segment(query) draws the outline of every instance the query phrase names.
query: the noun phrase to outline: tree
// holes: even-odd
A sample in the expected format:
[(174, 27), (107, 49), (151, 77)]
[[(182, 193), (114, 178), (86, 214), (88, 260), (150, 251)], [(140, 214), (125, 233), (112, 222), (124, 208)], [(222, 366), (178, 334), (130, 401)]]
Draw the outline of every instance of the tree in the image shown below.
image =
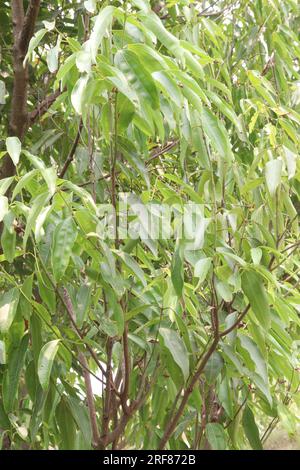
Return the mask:
[[(299, 384), (299, 197), (300, 193), (299, 138), (300, 117), (299, 110), (299, 8), (295, 0), (195, 2), (188, 0), (164, 3), (145, 0), (119, 1), (49, 2), (13, 0), (0, 5), (1, 36), (0, 93), (1, 162), (0, 199), (1, 242), (0, 357), (0, 434), (3, 448), (20, 449), (188, 449), (261, 449), (279, 420), (293, 434), (297, 423), (290, 406), (296, 407)], [(160, 231), (155, 237), (149, 228)]]

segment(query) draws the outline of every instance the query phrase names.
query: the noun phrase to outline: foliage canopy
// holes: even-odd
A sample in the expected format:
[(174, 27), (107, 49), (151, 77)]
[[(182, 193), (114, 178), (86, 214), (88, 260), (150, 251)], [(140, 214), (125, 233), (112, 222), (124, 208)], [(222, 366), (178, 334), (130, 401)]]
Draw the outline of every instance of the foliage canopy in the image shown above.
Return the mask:
[[(297, 0), (268, 0), (200, 2), (185, 0), (162, 2), (143, 0), (117, 1), (13, 1), (0, 4), (0, 132), (0, 210), (1, 232), (0, 276), (0, 447), (16, 449), (90, 449), (95, 448), (178, 449), (260, 449), (279, 420), (291, 434), (296, 432), (297, 419), (291, 410), (299, 401), (299, 296), (300, 98), (300, 12)], [(143, 204), (167, 228), (160, 208), (173, 208), (170, 220), (171, 236), (153, 238), (142, 228), (135, 204)], [(105, 232), (108, 207), (120, 211), (120, 193), (128, 193), (130, 233), (111, 237)], [(184, 234), (178, 235), (183, 212), (196, 205), (201, 213), (199, 226), (189, 217)]]

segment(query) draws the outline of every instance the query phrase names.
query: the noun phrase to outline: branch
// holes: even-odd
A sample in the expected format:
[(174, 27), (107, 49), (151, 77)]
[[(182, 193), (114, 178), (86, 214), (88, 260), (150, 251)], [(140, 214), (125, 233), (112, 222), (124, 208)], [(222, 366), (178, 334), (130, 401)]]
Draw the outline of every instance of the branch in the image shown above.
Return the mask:
[(90, 374), (87, 369), (88, 366), (87, 361), (83, 353), (81, 351), (79, 354), (79, 360), (83, 368), (83, 373), (86, 390), (87, 397), (87, 401), (89, 412), (92, 430), (93, 440), (93, 446), (96, 447), (98, 443), (99, 439), (99, 433), (98, 428), (96, 411), (93, 392), (91, 383), (91, 379)]
[(179, 140), (176, 140), (172, 142), (159, 149), (160, 150), (154, 151), (156, 150), (155, 148), (151, 155), (146, 161), (146, 164), (149, 164), (148, 163), (171, 150), (173, 148), (177, 146), (179, 142)]
[(13, 0), (11, 3), (12, 13), (12, 17), (13, 29), (15, 44), (16, 40), (20, 34), (22, 28), (24, 17), (24, 15), (23, 0)]
[(45, 98), (44, 100), (40, 102), (36, 109), (32, 111), (29, 115), (29, 123), (30, 125), (34, 124), (34, 123), (36, 119), (41, 117), (47, 112), (50, 107), (55, 101), (63, 92), (65, 90), (59, 90), (59, 89), (54, 92)]
[[(17, 137), (22, 141), (25, 133), (28, 128), (28, 113), (27, 108), (28, 86), (28, 65), (23, 66), (23, 61), (26, 54), (29, 42), (33, 34), (36, 20), (39, 12), (40, 1), (34, 0), (30, 1), (25, 17), (24, 16), (23, 0), (12, 0), (11, 4), (14, 42), (13, 49), (13, 71), (14, 75), (11, 105), (11, 109), (8, 128), (8, 135)], [(15, 174), (15, 167), (10, 157), (6, 154), (1, 163), (0, 174), (0, 178), (8, 177)]]
[[(79, 361), (83, 367), (83, 373), (86, 391), (88, 407), (91, 425), (93, 438), (93, 446), (96, 447), (99, 441), (99, 435), (96, 412), (93, 393), (92, 388), (90, 375), (87, 369), (88, 366), (87, 361), (83, 353), (79, 351)], [(72, 323), (75, 323), (75, 315), (70, 297), (66, 289), (64, 287), (63, 291), (63, 295), (64, 301), (70, 316), (72, 319)]]
[(236, 321), (230, 327), (225, 330), (221, 332), (220, 332), (219, 336), (222, 337), (226, 336), (228, 334), (232, 331), (237, 327), (238, 327), (241, 321), (245, 316), (249, 310), (250, 308), (250, 304), (248, 304), (246, 308), (244, 310), (238, 317)]
[[(179, 141), (180, 140), (176, 140), (160, 148), (158, 147), (157, 147), (152, 151), (150, 156), (146, 161), (145, 159), (145, 164), (147, 165), (153, 160), (159, 157), (168, 152), (177, 145), (178, 145)], [(108, 173), (98, 178), (97, 182), (98, 181), (106, 180), (110, 178), (111, 178), (111, 173)], [(91, 180), (84, 183), (79, 184), (80, 187), (88, 186), (89, 184), (93, 184)], [(115, 176), (119, 175), (122, 171), (115, 171)]]
[(129, 408), (127, 404), (129, 390), (130, 376), (130, 359), (128, 345), (128, 327), (127, 322), (124, 329), (123, 338), (123, 342), (124, 364), (124, 381), (123, 379), (124, 386), (121, 395), (121, 402), (124, 413), (127, 414), (129, 413)]
[(112, 351), (113, 343), (110, 337), (107, 344), (107, 356), (106, 379), (105, 402), (103, 407), (102, 430), (102, 435), (101, 437), (104, 441), (108, 432), (110, 418), (111, 412), (111, 401), (112, 393), (111, 395), (112, 365)]
[(83, 125), (82, 119), (81, 118), (79, 125), (77, 133), (73, 144), (68, 156), (62, 169), (60, 173), (59, 174), (59, 178), (63, 178), (69, 166), (73, 160), (77, 146), (79, 142)]
[(35, 26), (36, 20), (38, 16), (40, 5), (40, 0), (30, 0), (26, 13), (23, 23), (22, 29), (20, 33), (19, 40), (19, 48), (21, 52), (25, 55), (27, 51), (30, 40), (34, 33)]
[[(65, 308), (68, 314), (71, 321), (73, 327), (79, 338), (83, 341), (84, 341), (84, 337), (79, 328), (77, 327), (76, 322), (74, 318), (73, 311), (70, 307), (69, 303), (66, 303), (65, 299), (64, 298), (65, 292), (67, 292), (65, 288), (64, 291), (64, 295), (61, 294), (54, 283), (52, 285)], [(90, 353), (99, 368), (104, 375), (105, 375), (105, 371), (102, 365), (98, 359), (97, 356), (94, 351), (90, 346), (89, 344), (85, 343), (85, 345), (87, 349)], [(53, 280), (48, 276), (51, 282)]]
[(163, 450), (166, 444), (172, 435), (181, 416), (183, 412), (187, 402), (193, 390), (195, 385), (200, 377), (209, 359), (216, 349), (219, 341), (219, 337), (220, 336), (216, 335), (210, 347), (203, 357), (197, 369), (184, 393), (180, 404), (178, 410), (175, 415), (170, 421), (160, 442), (159, 446), (159, 450)]
[[(147, 397), (148, 393), (151, 388), (151, 384), (145, 387), (141, 384), (140, 390), (136, 399), (129, 408), (128, 414), (124, 414), (120, 420), (118, 426), (111, 432), (107, 436), (105, 440), (100, 440), (101, 445), (104, 447), (113, 442), (116, 441), (123, 432), (127, 424), (130, 420), (136, 411), (138, 411), (145, 401)], [(153, 376), (153, 383), (156, 378), (155, 373)]]

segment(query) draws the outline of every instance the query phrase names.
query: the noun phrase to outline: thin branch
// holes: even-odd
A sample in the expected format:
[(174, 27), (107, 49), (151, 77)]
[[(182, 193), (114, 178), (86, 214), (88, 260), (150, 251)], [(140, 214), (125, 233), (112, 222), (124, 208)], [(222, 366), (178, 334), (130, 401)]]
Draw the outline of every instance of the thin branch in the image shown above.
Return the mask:
[(154, 150), (151, 155), (146, 161), (146, 164), (149, 164), (148, 163), (171, 150), (173, 148), (177, 146), (179, 142), (178, 138), (177, 140), (174, 141), (162, 147), (158, 150), (154, 149)]
[(124, 329), (123, 337), (123, 341), (124, 363), (124, 387), (121, 394), (121, 401), (123, 410), (125, 414), (129, 414), (129, 408), (127, 404), (129, 390), (130, 376), (130, 360), (128, 344), (128, 327), (127, 322)]
[[(83, 353), (80, 350), (79, 355), (79, 361), (83, 367), (83, 373), (86, 391), (88, 407), (91, 425), (93, 438), (93, 446), (96, 447), (99, 441), (99, 435), (95, 405), (94, 401), (94, 397), (92, 389), (91, 380), (89, 372), (86, 370), (88, 366), (87, 361)], [(70, 297), (66, 288), (63, 288), (63, 296), (65, 304), (72, 319), (72, 323), (75, 322), (75, 315)]]
[(206, 353), (203, 357), (197, 369), (183, 395), (181, 402), (177, 411), (174, 417), (170, 421), (159, 444), (159, 450), (163, 450), (165, 446), (175, 430), (177, 424), (183, 412), (188, 400), (190, 396), (193, 391), (194, 387), (201, 375), (209, 359), (216, 349), (219, 341), (219, 335), (215, 336), (211, 345)]
[(83, 125), (82, 119), (80, 119), (80, 120), (77, 133), (71, 149), (67, 158), (62, 169), (59, 174), (59, 178), (63, 178), (69, 166), (73, 160), (80, 138)]
[(65, 90), (61, 90), (59, 89), (54, 92), (48, 96), (42, 101), (41, 101), (37, 107), (37, 108), (30, 112), (29, 117), (29, 125), (33, 125), (36, 119), (40, 118), (47, 112), (50, 107), (55, 101), (63, 92)]
[(102, 428), (102, 433), (101, 437), (104, 441), (108, 432), (110, 418), (111, 400), (111, 385), (110, 385), (112, 378), (112, 351), (113, 343), (111, 338), (108, 338), (107, 349), (107, 359), (106, 378), (106, 382), (105, 397), (103, 409)]
[(223, 331), (218, 335), (221, 337), (223, 337), (227, 335), (231, 332), (237, 327), (238, 327), (243, 318), (245, 317), (248, 312), (250, 308), (250, 304), (248, 304), (244, 310), (238, 317), (236, 321), (230, 327)]

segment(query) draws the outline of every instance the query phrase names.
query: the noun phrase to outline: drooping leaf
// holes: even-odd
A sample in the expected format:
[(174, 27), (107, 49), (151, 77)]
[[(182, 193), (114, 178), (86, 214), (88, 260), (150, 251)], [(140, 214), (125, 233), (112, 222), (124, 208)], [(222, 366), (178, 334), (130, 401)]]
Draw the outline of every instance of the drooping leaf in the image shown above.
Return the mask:
[(8, 332), (9, 328), (10, 328), (15, 316), (19, 300), (19, 290), (16, 288), (12, 288), (7, 292), (3, 295), (0, 301), (0, 332), (4, 333)]
[(182, 256), (180, 247), (178, 247), (175, 252), (174, 255), (172, 262), (171, 273), (171, 277), (174, 288), (178, 297), (181, 297), (184, 283), (183, 264), (182, 260)]
[(53, 242), (51, 256), (51, 261), (54, 277), (57, 282), (62, 278), (68, 266), (73, 246), (77, 236), (77, 230), (72, 218), (73, 217), (68, 217), (59, 223), (56, 228), (53, 235)]
[(154, 109), (158, 109), (158, 93), (154, 82), (149, 72), (145, 69), (135, 53), (129, 50), (121, 50), (116, 53), (115, 59), (115, 63), (118, 67), (123, 73), (139, 97), (149, 103)]
[(15, 166), (18, 164), (21, 152), (21, 143), (18, 137), (8, 137), (6, 140), (6, 145), (7, 151), (11, 158)]
[(242, 421), (244, 430), (247, 438), (253, 450), (261, 450), (263, 449), (259, 434), (259, 431), (257, 425), (256, 425), (253, 413), (249, 406), (246, 406), (244, 410), (243, 415)]
[(198, 278), (199, 278), (199, 284), (203, 282), (205, 279), (210, 268), (212, 260), (210, 259), (212, 258), (202, 258), (196, 262), (194, 270), (194, 276)]
[(224, 160), (231, 161), (232, 157), (231, 145), (227, 134), (223, 126), (214, 114), (203, 106), (201, 113), (202, 123), (204, 131), (207, 136), (213, 147), (220, 155)]
[(97, 51), (104, 35), (105, 35), (107, 29), (112, 19), (114, 11), (114, 6), (107, 6), (102, 9), (98, 15), (97, 15), (95, 23), (88, 42), (88, 46), (91, 53), (91, 57), (94, 63), (96, 62), (96, 57)]
[(205, 430), (207, 439), (213, 451), (214, 450), (225, 450), (226, 448), (226, 435), (224, 429), (222, 425), (218, 423), (208, 423), (206, 426)]
[(262, 278), (259, 274), (251, 270), (252, 271), (245, 271), (242, 275), (242, 288), (244, 292), (250, 303), (252, 309), (259, 323), (263, 328), (267, 329), (269, 328), (271, 319), (269, 305)]
[(279, 185), (281, 180), (282, 160), (278, 158), (279, 159), (272, 160), (267, 163), (265, 167), (265, 177), (267, 185), (269, 191), (272, 196), (274, 195)]
[(38, 373), (39, 381), (44, 391), (48, 389), (49, 383), (53, 363), (59, 347), (60, 340), (52, 340), (44, 345), (40, 352), (38, 362)]
[(19, 381), (20, 375), (23, 365), (28, 346), (29, 339), (29, 335), (27, 334), (23, 336), (20, 344), (14, 347), (9, 353), (8, 368), (6, 372), (3, 383), (3, 401), (4, 407), (7, 413), (13, 411), (14, 404), (19, 386)]
[(2, 221), (5, 216), (9, 211), (8, 198), (6, 196), (2, 196), (1, 194), (0, 199), (0, 222), (2, 222)]
[(189, 362), (188, 353), (185, 345), (178, 333), (174, 330), (166, 328), (160, 328), (159, 332), (163, 339), (165, 346), (169, 351), (173, 358), (176, 364), (178, 365), (182, 372), (184, 379), (187, 380), (189, 373)]

